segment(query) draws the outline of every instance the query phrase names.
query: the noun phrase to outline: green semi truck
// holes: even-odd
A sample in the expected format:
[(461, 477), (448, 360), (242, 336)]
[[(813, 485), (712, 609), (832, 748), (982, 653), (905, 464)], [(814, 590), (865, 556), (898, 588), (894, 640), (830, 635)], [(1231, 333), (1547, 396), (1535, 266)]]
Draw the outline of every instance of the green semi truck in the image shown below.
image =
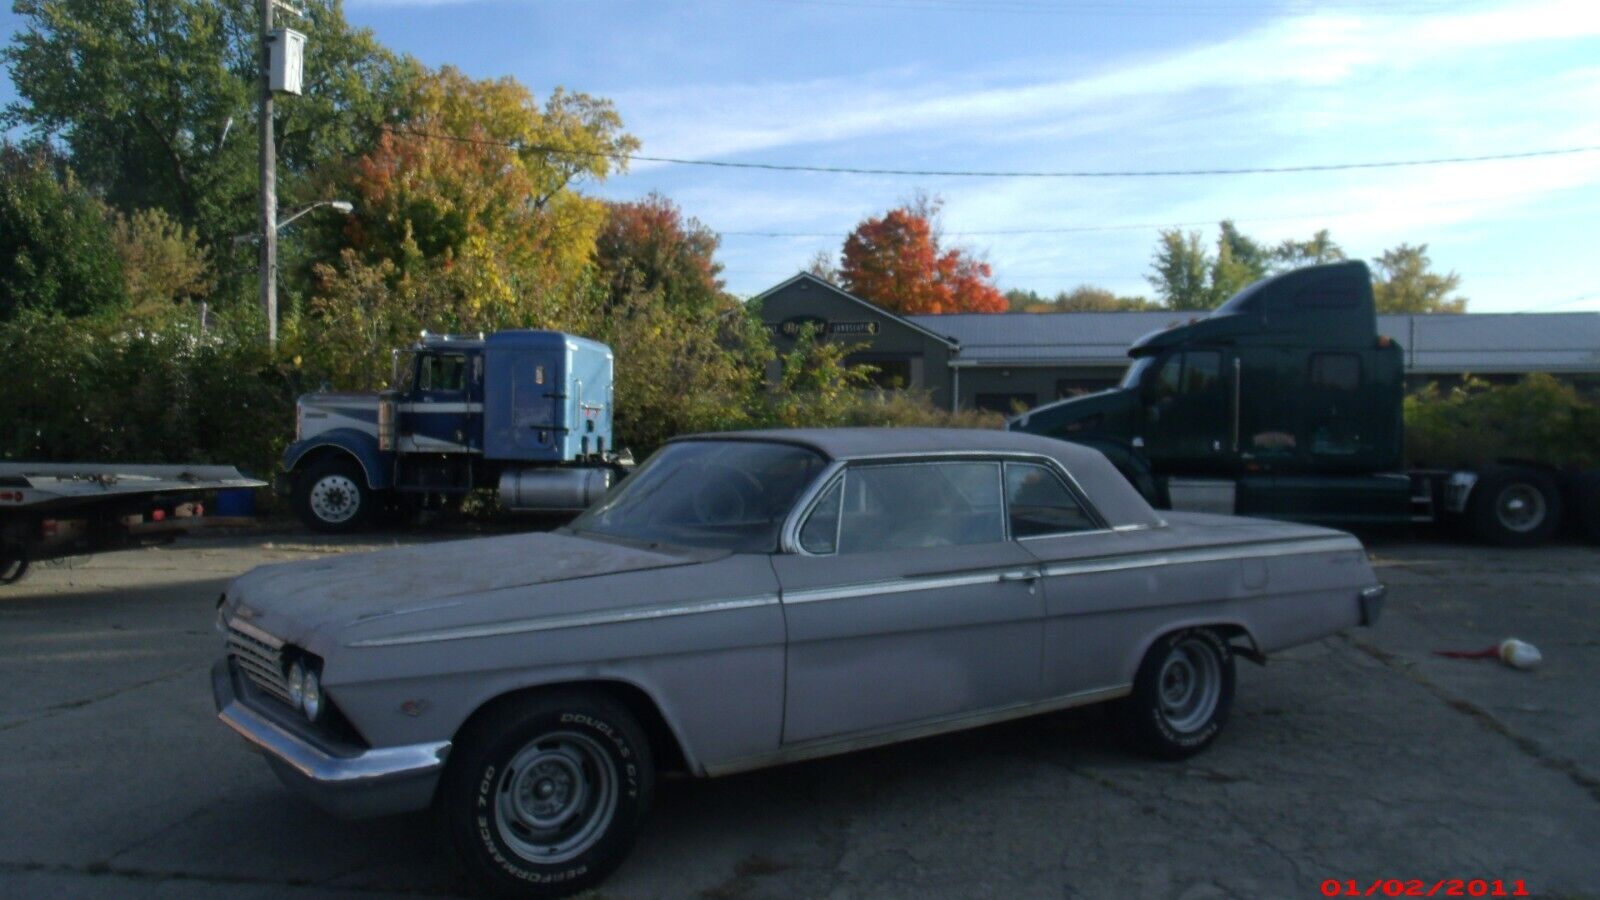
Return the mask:
[(1133, 360), (1119, 388), (1041, 406), (1011, 419), (1009, 428), (1085, 444), (1103, 451), (1152, 502), (1163, 508), (1199, 510), (1340, 525), (1458, 521), (1482, 539), (1503, 544), (1537, 544), (1553, 536), (1570, 513), (1595, 532), (1600, 478), (1535, 461), (1506, 459), (1485, 467), (1407, 469), (1404, 462), (1404, 377), (1402, 348), (1378, 331), (1371, 277), (1365, 263), (1349, 261), (1298, 269), (1252, 284), (1203, 318), (1143, 337), (1128, 351)]

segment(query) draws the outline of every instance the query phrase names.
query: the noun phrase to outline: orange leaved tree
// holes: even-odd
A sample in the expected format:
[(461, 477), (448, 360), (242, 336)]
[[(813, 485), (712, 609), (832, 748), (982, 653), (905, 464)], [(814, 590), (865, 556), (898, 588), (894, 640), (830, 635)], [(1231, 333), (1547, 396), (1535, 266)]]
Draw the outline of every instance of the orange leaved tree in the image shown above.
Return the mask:
[(868, 218), (857, 226), (844, 243), (839, 274), (844, 286), (853, 293), (895, 312), (914, 314), (929, 314), (970, 312), (1004, 312), (1009, 308), (1005, 296), (991, 283), (991, 266), (959, 249), (942, 249), (934, 222), (939, 202), (920, 200), (911, 205), (893, 209), (880, 218)]

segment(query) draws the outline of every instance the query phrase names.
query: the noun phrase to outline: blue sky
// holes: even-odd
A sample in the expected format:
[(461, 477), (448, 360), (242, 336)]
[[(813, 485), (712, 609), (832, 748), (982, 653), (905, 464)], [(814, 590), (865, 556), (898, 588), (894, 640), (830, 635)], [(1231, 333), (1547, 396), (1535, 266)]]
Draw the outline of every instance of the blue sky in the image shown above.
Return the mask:
[[(959, 170), (1123, 170), (1264, 167), (1483, 154), (1600, 144), (1600, 5), (1589, 0), (1527, 0), (1515, 3), (1355, 0), (1326, 4), (1292, 0), (658, 0), (348, 0), (347, 15), (395, 49), (481, 77), (512, 74), (542, 96), (558, 85), (611, 98), (647, 155), (814, 165)], [(836, 255), (845, 232), (921, 189), (944, 198), (947, 240), (986, 255), (1000, 285), (1049, 293), (1086, 283), (1142, 294), (1158, 226), (1233, 218), (1252, 236), (1273, 242), (1327, 227), (1352, 255), (1369, 258), (1402, 241), (1428, 244), (1437, 267), (1458, 271), (1472, 311), (1600, 310), (1600, 152), (1538, 159), (1421, 168), (1192, 178), (1102, 179), (993, 179), (776, 173), (636, 163), (628, 174), (583, 189), (611, 198), (633, 198), (658, 189), (724, 236), (721, 256), (729, 289), (748, 296), (793, 274), (820, 248)], [(798, 236), (763, 237), (729, 232), (787, 232)]]

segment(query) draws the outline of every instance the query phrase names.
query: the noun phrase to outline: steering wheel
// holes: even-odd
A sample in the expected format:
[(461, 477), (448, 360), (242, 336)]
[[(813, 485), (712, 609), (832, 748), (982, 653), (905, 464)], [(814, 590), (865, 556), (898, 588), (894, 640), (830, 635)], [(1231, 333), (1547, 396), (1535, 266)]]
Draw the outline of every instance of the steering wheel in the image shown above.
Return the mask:
[(691, 497), (691, 510), (699, 523), (708, 525), (743, 520), (750, 510), (750, 499), (761, 496), (762, 488), (760, 482), (748, 472), (728, 465), (714, 465), (704, 468), (705, 479)]

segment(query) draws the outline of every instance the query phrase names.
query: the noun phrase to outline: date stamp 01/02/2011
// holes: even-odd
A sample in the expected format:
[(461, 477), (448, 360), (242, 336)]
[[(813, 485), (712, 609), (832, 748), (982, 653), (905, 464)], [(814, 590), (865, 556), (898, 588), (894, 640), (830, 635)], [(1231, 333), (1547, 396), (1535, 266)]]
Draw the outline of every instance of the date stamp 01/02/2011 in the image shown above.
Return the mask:
[(1530, 892), (1524, 880), (1478, 879), (1376, 879), (1369, 882), (1352, 879), (1330, 879), (1323, 880), (1320, 886), (1322, 896), (1330, 897), (1528, 897)]

